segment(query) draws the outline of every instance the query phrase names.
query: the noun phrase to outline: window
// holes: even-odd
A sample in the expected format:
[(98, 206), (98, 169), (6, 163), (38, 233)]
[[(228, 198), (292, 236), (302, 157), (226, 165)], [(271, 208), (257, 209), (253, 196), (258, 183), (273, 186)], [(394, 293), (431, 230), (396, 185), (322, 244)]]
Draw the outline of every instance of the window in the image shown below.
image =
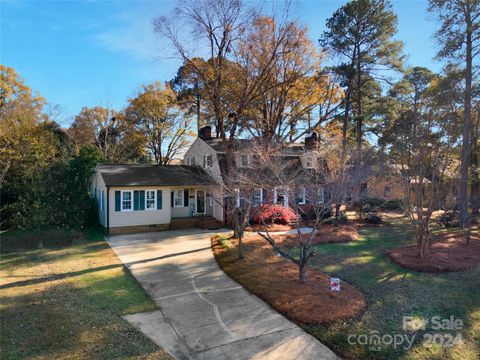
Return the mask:
[(195, 157), (194, 157), (190, 159), (191, 161), (190, 165), (195, 166), (196, 165), (195, 161)]
[(184, 205), (184, 190), (182, 189), (177, 189), (179, 190), (174, 190), (174, 207), (183, 207)]
[(261, 188), (259, 189), (254, 189), (253, 192), (253, 203), (256, 204), (261, 204), (263, 199), (262, 198), (262, 190)]
[(249, 162), (248, 155), (241, 155), (240, 164), (241, 162), (241, 167), (248, 167)]
[(132, 191), (122, 191), (122, 211), (131, 211), (133, 210), (132, 203)]
[(306, 190), (303, 186), (303, 188), (300, 188), (298, 193), (297, 196), (297, 202), (299, 205), (303, 205), (306, 204)]
[(288, 206), (288, 202), (287, 191), (288, 189), (282, 187), (278, 187), (274, 189), (274, 195), (275, 203), (284, 206)]
[(191, 163), (190, 158), (186, 158), (186, 163), (187, 165), (191, 165)]
[(208, 155), (207, 157), (206, 155), (206, 167), (212, 167), (212, 155)]
[(313, 165), (312, 159), (308, 158), (306, 160), (306, 168), (311, 168), (315, 167)]
[(258, 155), (253, 155), (252, 158), (253, 166), (259, 166), (260, 164), (260, 156)]
[(145, 206), (146, 210), (155, 210), (156, 208), (156, 191), (154, 190), (147, 190), (146, 193), (145, 202)]
[(103, 211), (104, 209), (104, 190), (101, 190), (100, 193), (100, 211)]
[(391, 188), (387, 186), (385, 187), (384, 188), (384, 197), (388, 198), (389, 197), (390, 197), (391, 192)]

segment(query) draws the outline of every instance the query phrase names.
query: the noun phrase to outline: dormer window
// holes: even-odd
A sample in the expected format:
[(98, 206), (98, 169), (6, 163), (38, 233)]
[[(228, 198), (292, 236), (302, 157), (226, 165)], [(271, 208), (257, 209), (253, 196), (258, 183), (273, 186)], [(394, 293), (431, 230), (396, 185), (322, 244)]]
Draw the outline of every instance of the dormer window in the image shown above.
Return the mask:
[(310, 169), (314, 168), (314, 161), (311, 157), (307, 157), (305, 163), (305, 167)]
[(240, 160), (241, 167), (248, 167), (249, 165), (249, 159), (248, 155), (241, 155)]
[(203, 167), (206, 168), (211, 168), (212, 166), (212, 155), (204, 155), (203, 158)]

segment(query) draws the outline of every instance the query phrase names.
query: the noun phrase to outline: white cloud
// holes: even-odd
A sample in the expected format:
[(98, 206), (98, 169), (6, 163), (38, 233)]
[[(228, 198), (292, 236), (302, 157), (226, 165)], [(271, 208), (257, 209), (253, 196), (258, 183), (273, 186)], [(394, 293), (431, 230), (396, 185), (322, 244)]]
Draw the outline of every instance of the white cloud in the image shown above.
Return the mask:
[(94, 35), (96, 44), (110, 51), (128, 54), (142, 60), (152, 60), (160, 56), (168, 58), (172, 55), (167, 53), (169, 48), (165, 42), (158, 35), (154, 33), (152, 22), (155, 16), (162, 15), (151, 7), (153, 3), (148, 3), (149, 9), (138, 9), (120, 13), (116, 15), (106, 23), (108, 28)]

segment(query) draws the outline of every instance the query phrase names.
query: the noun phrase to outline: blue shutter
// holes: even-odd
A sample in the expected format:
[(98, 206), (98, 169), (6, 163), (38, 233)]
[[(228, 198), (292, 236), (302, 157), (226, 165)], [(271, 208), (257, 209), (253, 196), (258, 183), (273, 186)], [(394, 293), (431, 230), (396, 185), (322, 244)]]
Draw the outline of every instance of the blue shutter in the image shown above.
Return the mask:
[(121, 192), (119, 191), (115, 191), (115, 211), (121, 211)]
[(134, 200), (133, 198), (134, 204), (134, 211), (138, 211), (139, 209), (139, 191), (135, 190), (134, 193)]
[(143, 190), (141, 190), (140, 193), (139, 206), (139, 210), (145, 210), (145, 191)]
[(162, 190), (157, 190), (157, 210), (163, 209), (162, 208), (162, 202), (163, 204), (162, 195)]
[(188, 207), (189, 203), (188, 194), (189, 193), (187, 188), (186, 190), (185, 188), (184, 193), (184, 207)]
[(171, 206), (173, 209), (174, 205), (174, 193), (175, 192), (171, 191)]

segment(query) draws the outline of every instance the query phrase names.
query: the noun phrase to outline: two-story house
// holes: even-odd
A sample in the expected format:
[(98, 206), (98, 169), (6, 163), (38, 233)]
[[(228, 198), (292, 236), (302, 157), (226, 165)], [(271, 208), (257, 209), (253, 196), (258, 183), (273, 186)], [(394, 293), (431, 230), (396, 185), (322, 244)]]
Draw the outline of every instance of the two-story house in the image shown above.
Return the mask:
[[(110, 164), (98, 164), (92, 181), (91, 194), (97, 200), (99, 221), (111, 233), (121, 233), (162, 230), (190, 226), (198, 226), (206, 228), (214, 228), (226, 223), (228, 210), (226, 199), (231, 197), (226, 190), (239, 185), (226, 178), (226, 159), (224, 140), (211, 137), (211, 128), (207, 126), (199, 130), (198, 136), (185, 154), (182, 165)], [(311, 199), (308, 195), (308, 180), (310, 173), (317, 171), (319, 162), (324, 162), (315, 151), (316, 134), (306, 138), (305, 144), (292, 144), (284, 148), (276, 155), (281, 163), (288, 164), (286, 171), (299, 172), (296, 183), (289, 184), (288, 191), (284, 184), (273, 183), (253, 189), (253, 201), (258, 204), (265, 202), (276, 203), (286, 206), (291, 205), (293, 201), (300, 206), (307, 206)], [(236, 167), (242, 172), (264, 172), (257, 169), (256, 156), (252, 151), (252, 140), (236, 139), (234, 155)], [(320, 202), (324, 202), (325, 192), (322, 185), (315, 190)], [(238, 196), (237, 205), (243, 200)], [(296, 188), (293, 196), (291, 187)]]
[[(300, 206), (307, 205), (311, 199), (308, 195), (309, 183), (312, 173), (318, 172), (319, 168), (327, 169), (326, 161), (316, 153), (316, 133), (305, 138), (305, 144), (291, 144), (283, 148), (276, 155), (282, 163), (289, 164), (286, 170), (299, 174), (292, 185), (295, 189), (294, 193), (295, 199), (288, 199), (289, 195), (292, 196), (292, 191), (286, 191), (285, 184), (272, 184), (253, 190), (253, 202), (259, 204), (264, 202), (277, 203), (287, 207), (294, 201)], [(212, 177), (219, 186), (207, 192), (207, 203), (212, 205), (207, 210), (207, 214), (213, 216), (219, 220), (226, 221), (225, 216), (227, 212), (226, 194), (225, 190), (226, 186), (236, 187), (235, 180), (228, 177), (226, 171), (226, 150), (224, 140), (211, 136), (211, 127), (207, 126), (200, 129), (198, 136), (185, 154), (183, 162), (184, 165), (200, 167)], [(252, 151), (253, 145), (253, 140), (245, 139), (234, 139), (234, 160), (238, 173), (245, 172), (254, 172), (259, 170), (256, 151)], [(316, 186), (316, 198), (321, 202), (325, 201), (326, 192), (324, 186)], [(240, 194), (236, 200), (237, 206), (241, 200)], [(318, 176), (314, 176), (318, 185)], [(320, 181), (325, 185), (325, 178)]]

